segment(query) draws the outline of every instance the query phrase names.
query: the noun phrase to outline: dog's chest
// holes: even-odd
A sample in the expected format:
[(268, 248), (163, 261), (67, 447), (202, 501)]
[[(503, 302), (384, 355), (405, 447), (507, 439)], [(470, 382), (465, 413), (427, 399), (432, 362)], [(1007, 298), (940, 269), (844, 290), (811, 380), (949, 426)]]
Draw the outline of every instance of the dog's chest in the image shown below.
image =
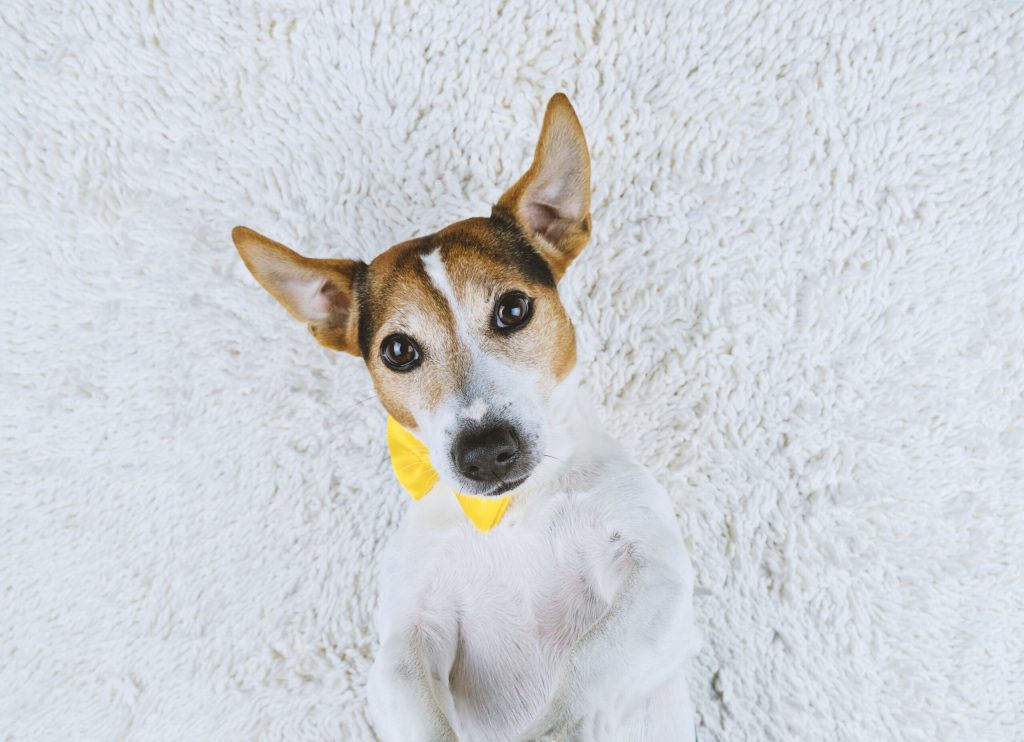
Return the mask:
[(420, 589), (420, 608), (441, 624), (456, 626), (456, 651), (448, 681), (463, 732), (471, 739), (503, 738), (527, 723), (545, 702), (558, 667), (568, 648), (603, 614), (615, 589), (616, 555), (615, 534), (600, 519), (599, 511), (586, 495), (560, 495), (528, 513), (510, 512), (506, 521), (486, 535), (458, 528), (440, 537), (444, 541), (434, 544), (429, 562), (421, 562), (416, 570)]
[(607, 607), (609, 595), (602, 576), (607, 570), (610, 540), (601, 526), (570, 508), (567, 502), (552, 508), (545, 519), (527, 526), (517, 523), (483, 536), (453, 542), (451, 591), (459, 610), (462, 641), (471, 649), (481, 652), (506, 652), (495, 639), (500, 634), (517, 645), (532, 644), (549, 653), (556, 653), (586, 630)]

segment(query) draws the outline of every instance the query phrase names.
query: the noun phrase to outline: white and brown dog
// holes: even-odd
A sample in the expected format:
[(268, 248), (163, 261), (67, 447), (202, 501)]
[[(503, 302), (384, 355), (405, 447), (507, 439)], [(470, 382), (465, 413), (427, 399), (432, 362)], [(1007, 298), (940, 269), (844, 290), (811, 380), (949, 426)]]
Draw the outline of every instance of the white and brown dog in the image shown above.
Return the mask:
[[(380, 737), (387, 741), (572, 739), (681, 741), (694, 739), (694, 722), (684, 668), (697, 643), (692, 614), (692, 571), (668, 497), (648, 472), (603, 433), (578, 392), (574, 329), (559, 300), (556, 284), (589, 240), (590, 159), (581, 126), (565, 95), (551, 98), (531, 168), (501, 198), (489, 218), (472, 218), (390, 248), (370, 262), (306, 258), (250, 230), (236, 227), (233, 242), (256, 279), (325, 346), (363, 357), (386, 412), (427, 446), (439, 479), (430, 496), (413, 504), (384, 556), (378, 625), (381, 645), (367, 686), (372, 720)], [(451, 489), (471, 498), (508, 498), (508, 509), (495, 527), (483, 534), (468, 521)]]

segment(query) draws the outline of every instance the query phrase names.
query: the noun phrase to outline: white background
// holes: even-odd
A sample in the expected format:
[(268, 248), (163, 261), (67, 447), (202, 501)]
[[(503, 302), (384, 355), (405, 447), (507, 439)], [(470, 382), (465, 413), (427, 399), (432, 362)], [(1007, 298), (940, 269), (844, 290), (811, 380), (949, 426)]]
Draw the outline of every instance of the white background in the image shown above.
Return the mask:
[(527, 166), (548, 96), (568, 92), (587, 131), (593, 158), (595, 237), (562, 286), (578, 328), (581, 366), (608, 426), (670, 491), (698, 574), (697, 614), (708, 640), (691, 673), (703, 740), (1019, 740), (1024, 709), (1024, 230), (1024, 15), (1015, 2), (499, 3), (232, 4), (185, 1), (45, 3), (5, 0), (0, 10), (0, 731), (14, 739), (367, 739), (363, 684), (374, 650), (375, 560), (408, 503), (388, 470), (381, 411), (360, 361), (321, 349), (248, 276), (228, 239), (231, 226), (244, 223), (311, 255), (368, 258), (393, 243), (483, 213)]

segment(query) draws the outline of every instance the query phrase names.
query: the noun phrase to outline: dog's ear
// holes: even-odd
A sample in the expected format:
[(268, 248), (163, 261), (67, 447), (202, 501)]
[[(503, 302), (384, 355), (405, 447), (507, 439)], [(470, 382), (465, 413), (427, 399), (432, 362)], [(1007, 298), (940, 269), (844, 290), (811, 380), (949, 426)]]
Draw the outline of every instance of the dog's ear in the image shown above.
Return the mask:
[(557, 280), (563, 275), (570, 262), (577, 257), (589, 239), (591, 228), (590, 207), (590, 160), (584, 133), (575, 112), (566, 96), (560, 92), (549, 100), (531, 168), (499, 199), (498, 208), (506, 210), (533, 239), (543, 253)]
[(311, 334), (326, 347), (359, 355), (358, 332), (358, 309), (355, 287), (356, 276), (367, 267), (364, 263), (348, 260), (307, 258), (280, 244), (245, 227), (237, 227), (232, 230), (232, 239), (246, 266), (261, 285), (297, 319), (307, 324)]

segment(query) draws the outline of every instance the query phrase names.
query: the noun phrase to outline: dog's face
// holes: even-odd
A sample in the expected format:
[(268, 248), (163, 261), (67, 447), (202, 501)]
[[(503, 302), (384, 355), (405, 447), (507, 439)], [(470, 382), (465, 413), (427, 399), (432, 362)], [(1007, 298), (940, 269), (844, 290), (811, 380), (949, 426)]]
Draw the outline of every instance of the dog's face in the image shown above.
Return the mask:
[(557, 94), (549, 104), (531, 169), (499, 200), (490, 217), (460, 221), (434, 234), (394, 246), (370, 262), (308, 259), (250, 230), (236, 227), (232, 238), (251, 273), (325, 346), (363, 356), (385, 409), (404, 426), (415, 431), (430, 449), (432, 462), (442, 477), (467, 494), (495, 497), (523, 483), (540, 462), (547, 446), (549, 408), (553, 391), (575, 365), (575, 332), (558, 298), (557, 282), (589, 239), (589, 156), (581, 127), (566, 97)]

